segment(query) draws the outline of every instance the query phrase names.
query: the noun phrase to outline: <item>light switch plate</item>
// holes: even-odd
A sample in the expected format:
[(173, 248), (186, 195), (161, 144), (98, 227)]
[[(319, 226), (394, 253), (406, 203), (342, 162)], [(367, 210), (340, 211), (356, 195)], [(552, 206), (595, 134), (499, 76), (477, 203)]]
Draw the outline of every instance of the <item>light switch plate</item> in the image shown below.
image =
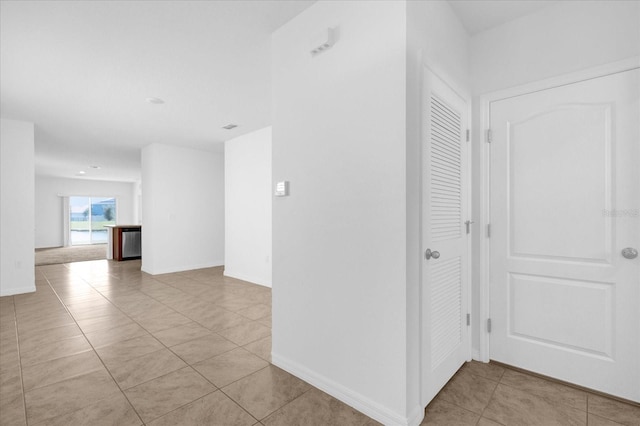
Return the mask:
[(274, 195), (277, 197), (280, 197), (289, 196), (289, 182), (287, 181), (281, 181), (276, 183), (276, 187)]

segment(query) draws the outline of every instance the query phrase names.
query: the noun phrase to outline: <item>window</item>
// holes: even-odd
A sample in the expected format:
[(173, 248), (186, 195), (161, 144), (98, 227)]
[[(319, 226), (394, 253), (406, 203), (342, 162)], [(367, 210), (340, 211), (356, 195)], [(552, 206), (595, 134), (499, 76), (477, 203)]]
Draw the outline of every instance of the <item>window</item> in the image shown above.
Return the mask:
[(70, 224), (69, 228), (70, 234), (70, 244), (74, 245), (107, 243), (108, 235), (106, 225), (115, 225), (116, 221), (116, 201), (115, 197), (99, 197), (71, 196), (69, 199)]

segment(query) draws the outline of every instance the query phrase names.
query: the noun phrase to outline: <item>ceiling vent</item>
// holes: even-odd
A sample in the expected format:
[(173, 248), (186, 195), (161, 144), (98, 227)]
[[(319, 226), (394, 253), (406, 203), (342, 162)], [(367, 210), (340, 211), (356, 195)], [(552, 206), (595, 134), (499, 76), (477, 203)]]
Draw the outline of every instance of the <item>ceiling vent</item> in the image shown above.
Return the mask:
[(235, 129), (233, 128), (239, 127), (235, 124), (228, 124), (224, 126), (221, 128), (228, 130)]

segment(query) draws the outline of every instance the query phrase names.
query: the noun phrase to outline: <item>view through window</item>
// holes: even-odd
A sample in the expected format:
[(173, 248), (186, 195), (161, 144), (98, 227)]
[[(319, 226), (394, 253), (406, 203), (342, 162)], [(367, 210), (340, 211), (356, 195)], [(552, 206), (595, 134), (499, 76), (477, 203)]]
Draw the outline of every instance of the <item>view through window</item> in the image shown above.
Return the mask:
[(99, 197), (69, 196), (70, 208), (70, 244), (73, 245), (107, 243), (108, 235), (106, 225), (115, 225), (116, 221), (116, 201), (114, 197)]

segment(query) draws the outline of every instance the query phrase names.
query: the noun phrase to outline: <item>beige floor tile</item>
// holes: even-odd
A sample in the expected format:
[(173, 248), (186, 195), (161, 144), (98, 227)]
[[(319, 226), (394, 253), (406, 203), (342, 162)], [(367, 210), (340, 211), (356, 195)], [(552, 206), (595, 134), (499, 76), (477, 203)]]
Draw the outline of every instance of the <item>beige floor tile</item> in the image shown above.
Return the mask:
[(466, 410), (456, 405), (446, 401), (441, 398), (436, 397), (426, 408), (425, 415), (421, 425), (448, 426), (466, 426), (464, 425), (475, 426), (481, 416), (476, 413)]
[(628, 426), (640, 426), (640, 407), (624, 403), (607, 398), (591, 394), (588, 394), (588, 412), (609, 420)]
[(150, 319), (161, 317), (169, 317), (169, 316), (177, 313), (175, 310), (158, 302), (156, 307), (150, 308), (131, 310), (127, 312), (136, 322), (147, 321)]
[(21, 306), (32, 304), (37, 304), (45, 302), (53, 304), (59, 303), (59, 300), (55, 293), (49, 288), (48, 290), (39, 290), (33, 293), (29, 293), (21, 295), (16, 295), (14, 298), (15, 307), (17, 308)]
[(99, 307), (90, 307), (86, 308), (69, 310), (72, 315), (76, 321), (81, 320), (89, 319), (98, 317), (116, 315), (114, 316), (119, 316), (123, 312), (113, 305), (109, 303), (108, 305), (104, 305)]
[(43, 297), (41, 300), (34, 303), (16, 305), (15, 310), (15, 315), (20, 319), (27, 319), (29, 315), (37, 317), (40, 315), (61, 312), (65, 312), (65, 308), (60, 302), (55, 295), (52, 295), (47, 297)]
[(101, 330), (85, 334), (90, 343), (96, 348), (98, 348), (136, 337), (147, 335), (147, 331), (137, 324), (133, 323), (106, 330)]
[(246, 349), (255, 354), (266, 361), (271, 362), (272, 340), (271, 336), (269, 336), (255, 341), (243, 346)]
[(552, 403), (558, 403), (570, 406), (583, 411), (587, 411), (587, 393), (564, 385), (540, 378), (525, 374), (512, 370), (506, 370), (500, 381), (503, 384), (526, 392), (540, 397)]
[(240, 296), (239, 297), (220, 299), (214, 303), (218, 306), (233, 312), (236, 312), (240, 310), (245, 310), (255, 304), (254, 302), (246, 299)]
[(0, 330), (0, 345), (4, 346), (5, 345), (14, 345), (17, 347), (18, 338), (17, 337), (17, 333), (15, 328), (8, 328), (4, 330)]
[(505, 368), (492, 363), (484, 363), (476, 361), (471, 361), (465, 363), (462, 367), (463, 370), (472, 374), (489, 379), (495, 381), (499, 381), (504, 373)]
[(24, 367), (35, 364), (80, 353), (91, 349), (91, 347), (83, 335), (63, 339), (50, 343), (44, 344), (29, 352), (21, 352), (20, 354), (22, 366)]
[(115, 396), (101, 400), (76, 411), (53, 418), (37, 425), (40, 426), (83, 426), (90, 425), (95, 426), (100, 425), (137, 426), (142, 425), (142, 422), (131, 405), (122, 394), (116, 394)]
[(25, 393), (28, 424), (32, 424), (75, 411), (104, 399), (116, 396), (120, 392), (114, 381), (104, 369), (32, 390)]
[(17, 326), (15, 318), (11, 317), (6, 317), (2, 316), (4, 317), (0, 317), (0, 331), (14, 330), (18, 327)]
[(237, 311), (237, 313), (248, 318), (252, 320), (256, 320), (267, 317), (267, 316), (271, 316), (272, 312), (270, 306), (263, 304), (256, 304), (244, 309)]
[(544, 399), (512, 387), (499, 384), (482, 416), (506, 425), (523, 425), (568, 426), (586, 425), (586, 412), (562, 405), (549, 403)]
[(22, 320), (17, 320), (17, 326), (19, 333), (27, 331), (44, 330), (59, 327), (64, 325), (75, 324), (74, 320), (69, 314), (65, 312), (66, 313), (60, 313), (54, 316), (48, 316), (46, 320), (38, 319), (28, 321)]
[(109, 370), (122, 389), (127, 389), (137, 385), (167, 374), (187, 366), (182, 360), (167, 349), (161, 349), (161, 350), (144, 355), (140, 357), (128, 360), (124, 362), (114, 364), (109, 366)]
[(267, 317), (257, 320), (257, 322), (270, 328), (272, 328), (272, 317), (270, 316), (268, 317)]
[(55, 383), (74, 377), (89, 373), (95, 371), (103, 370), (105, 368), (97, 356), (94, 351), (89, 350), (77, 354), (23, 367), (23, 378), (25, 391)]
[(145, 424), (174, 410), (198, 399), (216, 390), (217, 389), (191, 368), (187, 367), (161, 377), (126, 390), (125, 393)]
[(236, 348), (238, 346), (217, 334), (212, 334), (207, 336), (196, 339), (177, 345), (171, 347), (170, 349), (188, 363), (193, 364), (198, 362), (229, 351)]
[(144, 335), (142, 336), (122, 341), (96, 349), (96, 351), (107, 367), (111, 367), (117, 363), (125, 362), (125, 361), (136, 358), (149, 353), (155, 352), (165, 347), (150, 335)]
[(99, 294), (96, 293), (88, 295), (79, 297), (74, 297), (64, 300), (65, 304), (69, 310), (72, 314), (77, 311), (84, 311), (90, 309), (96, 309), (106, 307), (109, 309), (113, 308), (114, 306), (110, 301)]
[(25, 413), (24, 400), (22, 393), (19, 393), (4, 399), (0, 399), (0, 426), (26, 426), (27, 424)]
[(310, 388), (308, 384), (280, 369), (271, 365), (231, 384), (221, 390), (257, 419), (263, 419), (299, 396)]
[(257, 322), (250, 322), (218, 332), (219, 334), (238, 345), (241, 346), (271, 335), (271, 329)]
[(220, 388), (259, 370), (269, 365), (269, 363), (244, 349), (237, 348), (221, 355), (193, 364), (194, 368), (215, 385)]
[(445, 386), (440, 392), (439, 397), (446, 401), (450, 402), (469, 411), (481, 414), (483, 409), (486, 407), (497, 385), (497, 383), (488, 379), (468, 373), (464, 371), (459, 371)]
[(90, 333), (98, 331), (103, 331), (135, 323), (124, 314), (121, 315), (102, 317), (98, 317), (85, 320), (81, 320), (77, 321), (78, 325), (84, 333)]
[(34, 350), (43, 345), (47, 344), (66, 338), (74, 337), (82, 335), (82, 332), (78, 326), (74, 324), (70, 324), (45, 330), (36, 330), (24, 331), (20, 333), (20, 352), (28, 352)]
[(163, 330), (169, 329), (192, 322), (189, 318), (175, 311), (171, 310), (171, 312), (165, 315), (156, 316), (149, 318), (145, 317), (143, 318), (136, 318), (136, 322), (149, 332), (154, 333)]
[(294, 425), (304, 421), (305, 426), (321, 426), (330, 425), (353, 426), (360, 426), (366, 424), (372, 424), (373, 420), (363, 414), (325, 393), (317, 389), (311, 389), (302, 395), (278, 410), (260, 422), (266, 426), (285, 426)]
[(590, 426), (624, 426), (619, 423), (600, 417), (593, 414), (588, 414), (587, 417), (587, 425)]
[(241, 426), (250, 426), (256, 424), (256, 420), (229, 398), (220, 391), (216, 391), (165, 415), (149, 423), (150, 426), (172, 426), (180, 424), (218, 426), (226, 426), (230, 425)]
[(192, 340), (203, 337), (212, 335), (212, 332), (208, 329), (203, 327), (199, 324), (190, 320), (190, 322), (179, 326), (152, 333), (157, 339), (167, 346), (174, 346)]
[(487, 419), (483, 417), (481, 417), (477, 424), (477, 426), (502, 426), (501, 424), (496, 422), (492, 420)]
[(0, 346), (0, 373), (4, 373), (6, 371), (15, 369), (20, 367), (20, 358), (18, 349), (17, 344), (11, 344), (9, 345), (4, 345)]
[(99, 301), (108, 303), (109, 301), (101, 294), (97, 292), (89, 294), (78, 296), (70, 296), (60, 297), (66, 306), (75, 306), (79, 304), (95, 302)]
[(14, 398), (18, 395), (22, 395), (22, 379), (19, 366), (12, 369), (3, 371), (0, 375), (0, 401), (6, 401), (10, 400)]
[[(236, 313), (224, 310), (213, 313), (206, 313), (201, 316), (194, 316), (192, 319), (212, 331), (218, 331), (238, 326), (250, 322), (248, 319)], [(188, 316), (189, 316), (189, 313), (183, 313)]]

